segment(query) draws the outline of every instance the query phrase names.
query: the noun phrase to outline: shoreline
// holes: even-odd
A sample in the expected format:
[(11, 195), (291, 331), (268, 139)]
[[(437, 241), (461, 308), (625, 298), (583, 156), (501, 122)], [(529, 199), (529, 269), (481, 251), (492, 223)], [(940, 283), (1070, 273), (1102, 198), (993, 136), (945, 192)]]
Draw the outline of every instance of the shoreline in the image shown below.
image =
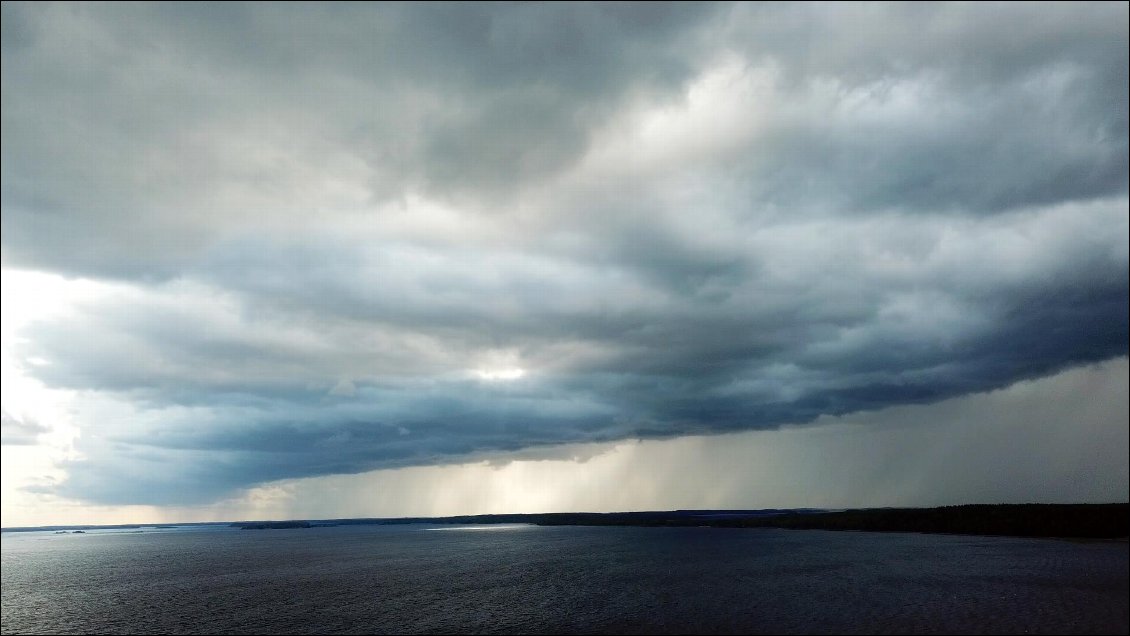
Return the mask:
[(1079, 542), (1130, 542), (1130, 503), (1107, 504), (973, 504), (927, 508), (881, 508), (834, 510), (813, 509), (689, 510), (596, 513), (576, 512), (470, 515), (435, 517), (316, 519), (111, 525), (81, 525), (1, 528), (0, 533), (183, 526), (234, 526), (248, 529), (299, 528), (351, 525), (396, 525), (420, 523), (443, 525), (488, 525), (519, 523), (543, 526), (566, 525), (589, 526), (759, 528), (805, 529), (839, 531), (894, 532), (1056, 539)]

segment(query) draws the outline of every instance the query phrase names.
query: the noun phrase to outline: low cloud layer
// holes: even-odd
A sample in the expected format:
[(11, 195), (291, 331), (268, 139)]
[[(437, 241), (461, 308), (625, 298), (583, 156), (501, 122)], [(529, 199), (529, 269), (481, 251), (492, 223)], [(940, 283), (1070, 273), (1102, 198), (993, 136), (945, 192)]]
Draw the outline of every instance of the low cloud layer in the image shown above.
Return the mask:
[(994, 389), (1128, 353), (1127, 5), (712, 5), (148, 5), (3, 5), (3, 266), (103, 281), (102, 292), (24, 330), (12, 348), (24, 371), (50, 387), (76, 390), (77, 452), (58, 494), (112, 505), (206, 503), (267, 481), (458, 461), (471, 455), (561, 444), (735, 432), (939, 400)]
[[(905, 406), (821, 420), (821, 425), (668, 440), (589, 445), (568, 449), (556, 458), (506, 454), (492, 462), (417, 468), (276, 482), (254, 489), (244, 497), (204, 510), (171, 510), (164, 519), (307, 518), (382, 516), (435, 516), (478, 513), (813, 507), (923, 506), (1007, 502), (1114, 502), (1128, 499), (1128, 443), (1126, 386), (1128, 361), (1124, 358), (1065, 372), (985, 394), (968, 395), (928, 405)], [(317, 495), (333, 491), (332, 501)]]

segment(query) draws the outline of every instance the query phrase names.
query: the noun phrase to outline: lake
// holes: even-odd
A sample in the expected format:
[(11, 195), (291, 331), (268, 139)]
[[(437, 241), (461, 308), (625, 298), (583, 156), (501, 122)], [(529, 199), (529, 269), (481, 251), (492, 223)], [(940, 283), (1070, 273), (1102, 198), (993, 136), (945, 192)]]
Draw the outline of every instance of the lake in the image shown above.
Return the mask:
[(280, 530), (247, 530), (210, 526), (57, 535), (49, 532), (3, 533), (0, 629), (3, 633), (498, 633), (986, 633), (1127, 633), (1129, 548), (1126, 542), (1077, 542), (1014, 538), (757, 529), (497, 526), (477, 527), (413, 525), (351, 526)]

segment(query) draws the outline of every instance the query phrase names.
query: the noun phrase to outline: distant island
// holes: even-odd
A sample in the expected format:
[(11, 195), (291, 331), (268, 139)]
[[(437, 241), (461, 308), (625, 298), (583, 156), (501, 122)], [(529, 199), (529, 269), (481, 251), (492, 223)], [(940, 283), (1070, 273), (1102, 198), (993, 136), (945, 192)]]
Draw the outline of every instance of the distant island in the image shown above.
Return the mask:
[(244, 530), (284, 529), (307, 528), (312, 527), (310, 523), (305, 521), (269, 521), (267, 522), (239, 522), (231, 524), (234, 527), (238, 527)]
[[(758, 528), (921, 533), (1088, 539), (1124, 539), (1130, 535), (1130, 503), (1109, 504), (977, 504), (924, 508), (885, 508), (834, 510), (814, 509), (692, 510), (592, 513), (489, 514), (442, 517), (366, 518), (306, 520), (181, 523), (179, 527), (224, 525), (248, 530), (319, 528), (356, 525), (448, 524), (454, 525), (527, 524), (543, 526), (604, 526)], [(2, 532), (43, 531), (80, 531), (84, 529), (137, 528), (131, 525), (104, 526), (3, 527)]]

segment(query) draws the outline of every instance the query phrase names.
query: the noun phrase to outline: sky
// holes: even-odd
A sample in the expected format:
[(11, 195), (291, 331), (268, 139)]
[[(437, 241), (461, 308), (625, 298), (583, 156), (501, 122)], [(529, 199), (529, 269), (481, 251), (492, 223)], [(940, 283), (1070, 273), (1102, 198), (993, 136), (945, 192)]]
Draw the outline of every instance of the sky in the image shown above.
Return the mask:
[(2, 7), (2, 499), (2, 525), (704, 508), (915, 506), (967, 503), (1127, 501), (1128, 497), (1128, 8), (1126, 3), (826, 4), (776, 3), (52, 4), (5, 2)]

